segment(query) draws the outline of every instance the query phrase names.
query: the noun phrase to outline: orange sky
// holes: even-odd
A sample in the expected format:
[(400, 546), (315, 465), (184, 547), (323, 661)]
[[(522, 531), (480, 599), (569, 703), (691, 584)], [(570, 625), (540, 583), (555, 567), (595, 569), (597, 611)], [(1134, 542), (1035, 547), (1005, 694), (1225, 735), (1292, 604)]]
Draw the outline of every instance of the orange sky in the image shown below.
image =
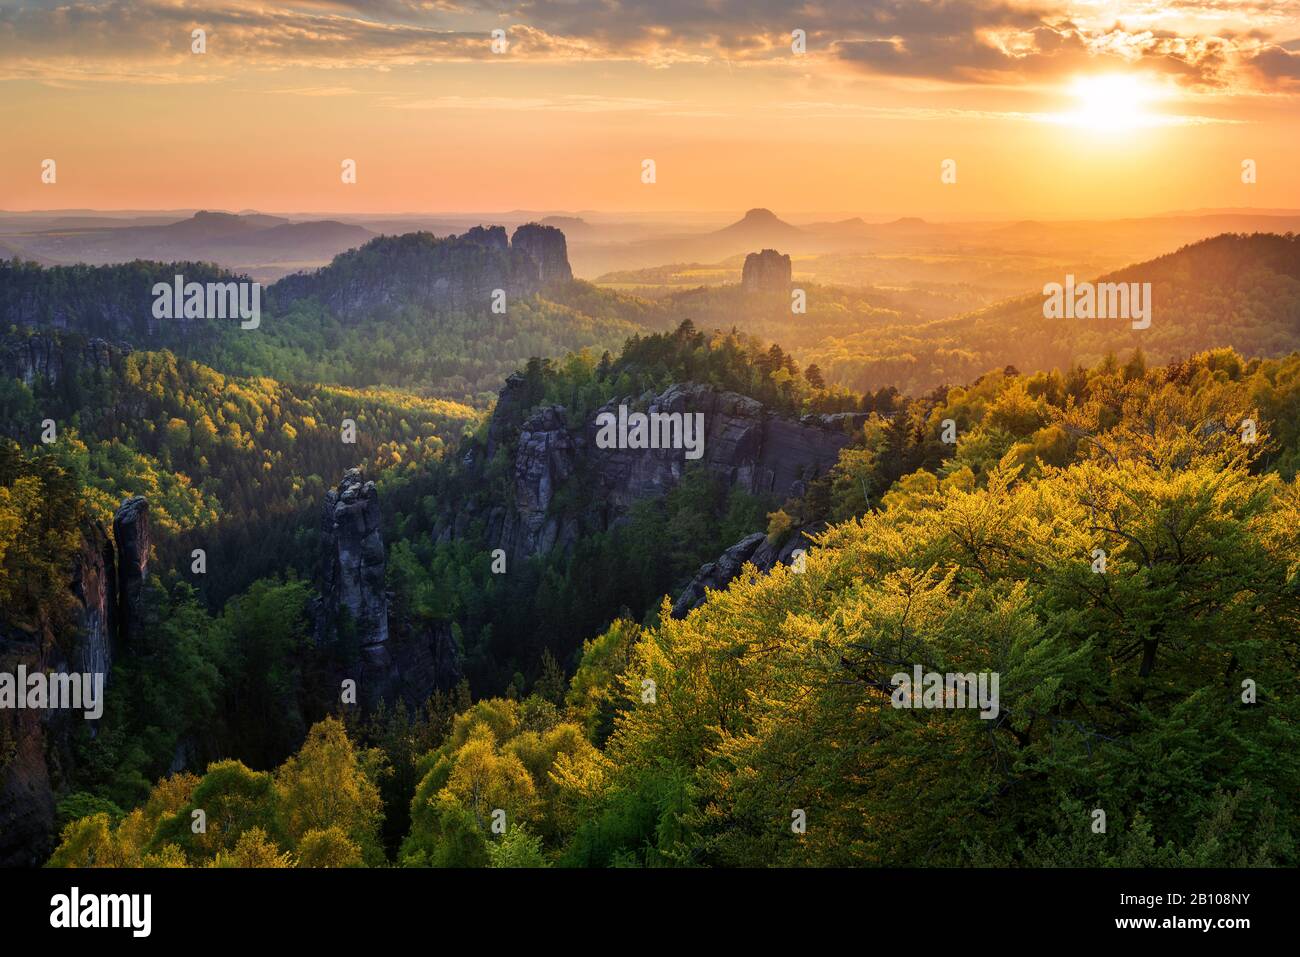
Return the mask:
[[(0, 209), (102, 208), (255, 208), (270, 211), (726, 210), (746, 207), (928, 217), (1124, 216), (1202, 207), (1300, 207), (1297, 106), (1300, 88), (1300, 3), (1060, 3), (893, 0), (807, 5), (752, 0), (712, 2), (462, 2), (379, 0), (52, 3), (0, 0)], [(511, 48), (493, 54), (489, 30), (506, 29)], [(207, 53), (190, 52), (193, 28), (207, 29)], [(939, 181), (943, 159), (957, 160), (957, 184)], [(357, 160), (357, 184), (341, 183), (340, 162)], [(57, 183), (41, 183), (41, 162), (57, 161)], [(657, 163), (657, 183), (641, 183), (641, 161)], [(790, 50), (794, 28), (806, 30), (807, 53)], [(1243, 158), (1257, 163), (1257, 183), (1241, 180)]]

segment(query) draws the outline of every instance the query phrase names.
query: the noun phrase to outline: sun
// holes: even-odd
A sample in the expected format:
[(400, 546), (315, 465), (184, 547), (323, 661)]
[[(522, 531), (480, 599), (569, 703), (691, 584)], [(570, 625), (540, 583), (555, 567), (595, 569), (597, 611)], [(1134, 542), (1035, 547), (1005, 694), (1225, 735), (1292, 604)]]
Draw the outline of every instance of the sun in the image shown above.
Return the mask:
[(1077, 78), (1069, 89), (1078, 104), (1074, 111), (1060, 115), (1060, 122), (1097, 131), (1121, 131), (1159, 124), (1161, 117), (1147, 111), (1146, 107), (1155, 98), (1155, 92), (1142, 77), (1125, 74), (1109, 74)]

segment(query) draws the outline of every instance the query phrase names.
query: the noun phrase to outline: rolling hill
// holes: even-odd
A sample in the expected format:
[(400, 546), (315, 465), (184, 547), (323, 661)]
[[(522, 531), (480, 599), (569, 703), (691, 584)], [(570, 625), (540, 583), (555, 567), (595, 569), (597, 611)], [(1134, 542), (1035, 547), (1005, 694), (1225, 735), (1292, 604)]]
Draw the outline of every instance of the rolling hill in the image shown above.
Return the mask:
[(278, 264), (323, 263), (342, 251), (359, 246), (376, 234), (364, 227), (332, 220), (294, 221), (278, 216), (200, 211), (188, 218), (162, 224), (114, 225), (109, 220), (74, 218), (44, 223), (41, 228), (10, 235), (5, 239), (27, 257), (53, 263), (102, 265), (123, 263), (138, 259), (161, 261), (187, 260), (213, 262), (235, 271), (250, 272), (259, 280), (287, 270), (270, 268)]
[(801, 358), (816, 362), (828, 377), (861, 391), (889, 383), (910, 394), (969, 379), (1010, 362), (1022, 371), (1065, 369), (1075, 362), (1090, 365), (1110, 354), (1125, 356), (1139, 348), (1154, 362), (1176, 361), (1201, 350), (1230, 346), (1249, 356), (1280, 356), (1300, 348), (1300, 236), (1255, 233), (1220, 235), (1100, 277), (1076, 276), (1101, 282), (1151, 283), (1152, 315), (1150, 328), (1135, 331), (1127, 321), (1110, 319), (1045, 319), (1042, 293), (1036, 292), (955, 317), (917, 325), (879, 324), (801, 352)]

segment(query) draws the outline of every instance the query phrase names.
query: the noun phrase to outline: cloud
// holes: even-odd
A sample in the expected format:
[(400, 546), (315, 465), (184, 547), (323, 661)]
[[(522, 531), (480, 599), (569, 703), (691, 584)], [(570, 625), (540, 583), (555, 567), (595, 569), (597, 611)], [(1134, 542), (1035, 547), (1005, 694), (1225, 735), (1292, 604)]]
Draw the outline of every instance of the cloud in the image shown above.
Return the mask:
[(1273, 85), (1293, 81), (1300, 81), (1300, 50), (1291, 49), (1270, 45), (1258, 53), (1251, 61), (1251, 65), (1265, 81)]
[[(1118, 66), (1137, 66), (1167, 75), (1188, 88), (1209, 91), (1297, 89), (1297, 49), (1287, 44), (1300, 30), (1298, 0), (1168, 0), (1127, 4), (1129, 23), (1097, 20), (1111, 5), (1044, 0), (587, 0), (19, 0), (0, 8), (0, 77), (54, 80), (176, 78), (298, 66), (387, 68), (400, 65), (491, 59), (491, 30), (507, 29), (511, 61), (632, 61), (652, 66), (712, 62), (792, 65), (791, 30), (805, 30), (808, 51), (802, 65), (858, 73), (959, 83), (1013, 82)], [(191, 28), (208, 30), (207, 60), (189, 54)]]
[(263, 91), (254, 91), (250, 90), (245, 92), (262, 92), (273, 94), (315, 97), (328, 97), (360, 95), (360, 91), (348, 86), (336, 86), (332, 87), (310, 87), (275, 89)]
[[(1073, 114), (955, 108), (908, 107), (886, 107), (863, 104), (814, 101), (791, 101), (779, 103), (779, 108), (796, 112), (802, 117), (834, 117), (847, 116), (905, 120), (958, 120), (1027, 122), (1065, 124), (1078, 122)], [(1154, 126), (1195, 126), (1242, 123), (1243, 121), (1197, 115), (1151, 113), (1143, 116), (1141, 125)]]
[(394, 108), (418, 110), (461, 109), (475, 110), (538, 111), (589, 113), (658, 111), (666, 105), (666, 101), (643, 98), (581, 95), (522, 97), (449, 95), (398, 103)]
[[(20, 2), (18, 6), (0, 8), (0, 76), (12, 79), (133, 79), (142, 74), (165, 76), (204, 71), (235, 73), (249, 67), (279, 68), (303, 65), (333, 67), (386, 65), (490, 56), (486, 32), (460, 31), (427, 25), (364, 18), (330, 10), (359, 4), (247, 3), (242, 0), (221, 0), (201, 5), (183, 0), (103, 0), (55, 4)], [(207, 54), (191, 53), (191, 31), (198, 27), (207, 33)]]

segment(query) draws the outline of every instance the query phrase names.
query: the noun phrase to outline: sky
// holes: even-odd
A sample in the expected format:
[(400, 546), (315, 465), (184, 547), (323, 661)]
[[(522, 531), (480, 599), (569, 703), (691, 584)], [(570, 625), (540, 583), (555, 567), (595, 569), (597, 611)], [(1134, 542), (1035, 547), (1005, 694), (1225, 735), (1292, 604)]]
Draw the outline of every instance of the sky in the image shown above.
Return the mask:
[[(933, 219), (1115, 217), (1217, 207), (1300, 208), (1300, 0), (1171, 0), (1133, 3), (984, 0), (694, 0), (138, 0), (0, 0), (0, 209), (179, 209), (360, 212), (555, 210), (743, 210), (751, 207), (874, 216), (918, 215)], [(343, 182), (343, 161), (355, 162), (356, 182)], [(644, 161), (654, 160), (654, 182), (643, 182)], [(1255, 182), (1242, 182), (1245, 161), (1253, 163)]]

